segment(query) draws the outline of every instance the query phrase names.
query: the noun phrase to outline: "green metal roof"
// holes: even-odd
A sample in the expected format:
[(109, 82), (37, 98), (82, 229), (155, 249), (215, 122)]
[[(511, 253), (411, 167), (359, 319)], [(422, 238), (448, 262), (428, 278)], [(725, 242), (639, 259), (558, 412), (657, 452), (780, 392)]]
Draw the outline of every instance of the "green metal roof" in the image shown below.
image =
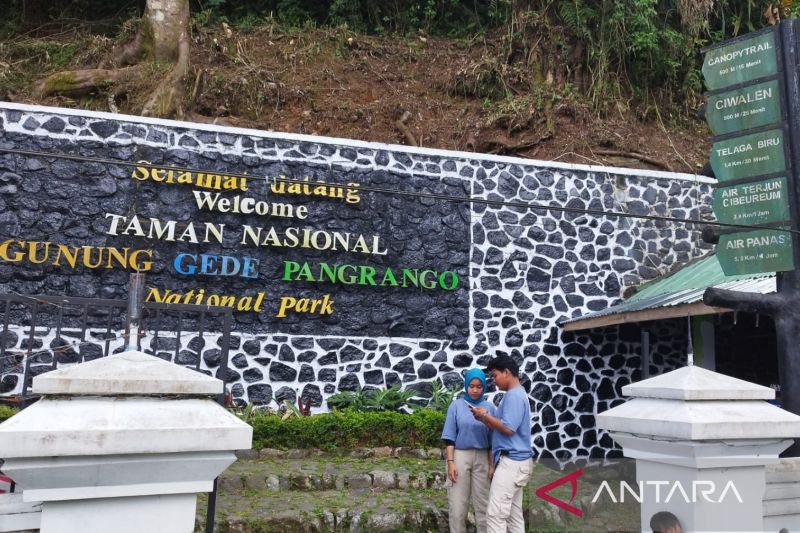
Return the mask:
[(698, 289), (715, 286), (729, 282), (741, 280), (766, 278), (771, 277), (775, 273), (751, 274), (728, 276), (724, 274), (715, 253), (712, 253), (696, 261), (665, 277), (659, 278), (641, 286), (634, 295), (626, 299), (626, 303), (642, 300), (669, 293), (673, 293), (689, 289)]
[(638, 292), (624, 301), (613, 306), (589, 314), (560, 321), (565, 330), (573, 331), (626, 323), (655, 320), (723, 312), (715, 308), (702, 305), (702, 301), (705, 290), (709, 287), (760, 294), (767, 294), (776, 292), (776, 281), (774, 273), (766, 273), (732, 276), (725, 276), (715, 255), (713, 253), (691, 263), (671, 274), (640, 286)]

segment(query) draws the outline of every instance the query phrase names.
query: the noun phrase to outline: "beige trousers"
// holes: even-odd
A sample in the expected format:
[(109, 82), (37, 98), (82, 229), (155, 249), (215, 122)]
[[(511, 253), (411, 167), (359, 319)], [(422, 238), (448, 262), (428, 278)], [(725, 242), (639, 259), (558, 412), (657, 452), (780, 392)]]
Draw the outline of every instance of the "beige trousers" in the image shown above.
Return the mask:
[(474, 449), (464, 450), (454, 449), (454, 459), (458, 474), (456, 483), (447, 480), (448, 496), (450, 533), (465, 533), (467, 515), (471, 496), (472, 504), (474, 509), (478, 533), (486, 533), (486, 513), (489, 495), (488, 461), (488, 449)]
[(532, 469), (532, 459), (521, 461), (514, 461), (505, 456), (501, 456), (496, 468), (491, 484), (487, 517), (487, 533), (525, 533), (522, 504), (523, 500), (523, 491), (529, 480)]

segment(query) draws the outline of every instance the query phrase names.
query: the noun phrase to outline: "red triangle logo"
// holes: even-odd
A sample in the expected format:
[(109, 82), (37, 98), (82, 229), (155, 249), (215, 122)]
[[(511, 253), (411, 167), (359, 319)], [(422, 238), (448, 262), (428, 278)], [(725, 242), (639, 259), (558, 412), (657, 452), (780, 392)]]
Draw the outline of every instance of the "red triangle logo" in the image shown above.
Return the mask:
[[(570, 504), (572, 503), (577, 493), (577, 480), (582, 474), (582, 468), (567, 475), (539, 488), (535, 492), (536, 496), (570, 513), (579, 517), (583, 516), (582, 510)], [(570, 482), (572, 493), (569, 502), (565, 502), (552, 496), (548, 493), (555, 488), (565, 484)]]

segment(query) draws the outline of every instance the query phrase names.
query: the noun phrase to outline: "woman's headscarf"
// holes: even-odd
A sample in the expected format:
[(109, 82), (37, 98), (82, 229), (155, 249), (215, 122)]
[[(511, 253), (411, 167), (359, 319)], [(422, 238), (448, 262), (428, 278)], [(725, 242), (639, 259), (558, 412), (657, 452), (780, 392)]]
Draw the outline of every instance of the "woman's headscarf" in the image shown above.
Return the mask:
[[(464, 378), (464, 388), (465, 392), (464, 396), (464, 400), (470, 404), (477, 405), (484, 401), (484, 395), (486, 391), (486, 378), (484, 372), (480, 369), (474, 368), (467, 371)], [(476, 401), (469, 396), (468, 389), (470, 382), (474, 379), (479, 379), (482, 385), (482, 394)]]

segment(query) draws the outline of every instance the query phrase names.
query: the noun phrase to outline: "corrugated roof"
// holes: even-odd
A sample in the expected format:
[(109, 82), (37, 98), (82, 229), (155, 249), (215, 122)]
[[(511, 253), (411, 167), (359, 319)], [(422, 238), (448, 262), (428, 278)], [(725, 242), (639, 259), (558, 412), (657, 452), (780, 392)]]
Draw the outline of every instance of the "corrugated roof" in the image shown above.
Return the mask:
[[(646, 284), (634, 295), (623, 302), (603, 310), (563, 321), (562, 324), (572, 324), (585, 321), (588, 323), (597, 318), (633, 313), (661, 308), (701, 303), (705, 288), (713, 287), (744, 292), (765, 294), (777, 291), (774, 272), (750, 275), (727, 276), (723, 273), (715, 254), (711, 254), (693, 263), (674, 273)], [(617, 323), (635, 321), (626, 319)], [(613, 323), (606, 321), (606, 325)]]
[(638, 301), (658, 295), (683, 291), (689, 289), (702, 289), (735, 281), (763, 279), (774, 277), (774, 273), (751, 274), (732, 276), (726, 276), (723, 272), (716, 255), (712, 253), (699, 260), (688, 264), (679, 270), (664, 277), (659, 278), (641, 286), (634, 295), (627, 299), (626, 302)]

